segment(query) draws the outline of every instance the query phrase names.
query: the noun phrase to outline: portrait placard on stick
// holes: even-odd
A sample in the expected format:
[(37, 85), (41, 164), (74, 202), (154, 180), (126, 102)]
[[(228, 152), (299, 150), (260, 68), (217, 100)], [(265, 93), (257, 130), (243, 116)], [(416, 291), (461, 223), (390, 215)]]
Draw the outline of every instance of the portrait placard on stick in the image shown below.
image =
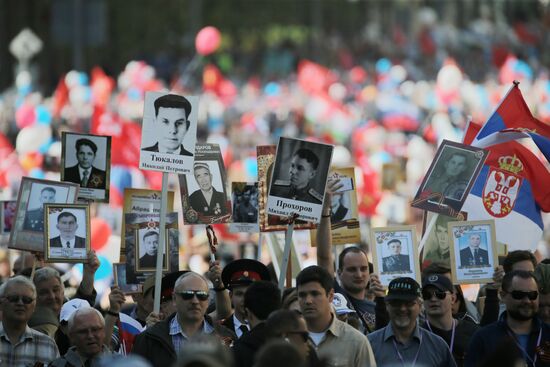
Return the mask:
[(480, 283), (486, 283), (493, 282), (493, 275), (495, 266), (498, 265), (498, 259), (494, 220), (486, 220), (482, 221), (470, 221), (448, 222), (448, 235), (451, 240), (451, 267), (453, 282), (457, 284)]
[(450, 240), (448, 236), (448, 223), (465, 220), (467, 219), (467, 213), (463, 212), (460, 213), (458, 218), (451, 217), (427, 211), (425, 211), (425, 230), (419, 245), (419, 251), (421, 255), (421, 260), (422, 268), (433, 263), (437, 263), (442, 264), (450, 268), (451, 267), (450, 250)]
[(101, 202), (109, 202), (109, 197), (110, 175), (111, 137), (85, 134), (81, 134), (62, 132), (61, 178), (61, 181), (75, 183), (80, 186), (78, 197), (87, 200), (91, 200)]
[(126, 263), (113, 263), (113, 277), (115, 281), (115, 285), (119, 287), (122, 292), (126, 295), (141, 294), (143, 289), (143, 284), (128, 284), (126, 278)]
[(198, 114), (198, 97), (183, 96), (161, 92), (147, 92), (145, 96), (142, 135), (139, 168), (143, 169), (182, 174), (188, 174), (192, 172), (195, 149)]
[(321, 214), (327, 178), (334, 146), (295, 139), (280, 137), (269, 192), (267, 210), (268, 214), (288, 217), (296, 214), (298, 219), (315, 223), (319, 222)]
[[(360, 242), (361, 236), (358, 218), (357, 199), (354, 168), (350, 167), (347, 168), (333, 168), (329, 175), (328, 182), (338, 179), (343, 187), (332, 195), (331, 210), (331, 227), (332, 245), (338, 245), (356, 243)], [(312, 244), (316, 244), (316, 230), (310, 231)]]
[[(265, 146), (257, 146), (258, 177), (259, 201), (259, 214), (260, 232), (280, 231), (285, 231), (288, 226), (288, 218), (283, 217), (276, 215), (267, 214), (267, 202), (269, 187), (271, 181), (277, 147), (274, 145), (267, 145)], [(295, 230), (306, 229), (312, 229), (316, 227), (314, 223), (295, 220)]]
[(71, 183), (36, 179), (27, 177), (23, 177), (20, 186), (17, 203), (17, 210), (15, 220), (10, 236), (8, 248), (37, 252), (44, 252), (44, 235), (45, 231), (44, 222), (45, 215), (44, 204), (50, 203), (61, 204), (74, 203), (77, 198), (79, 187), (77, 184)]
[(258, 215), (258, 182), (232, 182), (232, 221), (230, 224), (230, 232), (244, 232), (255, 233), (259, 232)]
[(188, 175), (180, 175), (179, 178), (182, 202), (183, 218), (185, 224), (201, 224), (224, 223), (229, 221), (231, 216), (231, 204), (226, 191), (226, 173), (219, 145), (215, 144), (200, 144), (196, 146), (194, 163), (192, 173)]
[(409, 226), (398, 226), (374, 228), (371, 231), (371, 250), (373, 258), (374, 272), (378, 274), (382, 285), (387, 286), (392, 279), (400, 277), (410, 277), (421, 283), (421, 278), (416, 241), (415, 225)]
[(429, 169), (423, 180), (415, 197), (411, 205), (418, 208), (435, 212), (454, 217), (458, 215), (488, 155), (488, 151), (478, 148), (445, 140), (443, 140)]
[(44, 244), (45, 260), (48, 262), (81, 262), (87, 258), (87, 253), (90, 249), (90, 220), (89, 205), (77, 204), (44, 204), (46, 234)]

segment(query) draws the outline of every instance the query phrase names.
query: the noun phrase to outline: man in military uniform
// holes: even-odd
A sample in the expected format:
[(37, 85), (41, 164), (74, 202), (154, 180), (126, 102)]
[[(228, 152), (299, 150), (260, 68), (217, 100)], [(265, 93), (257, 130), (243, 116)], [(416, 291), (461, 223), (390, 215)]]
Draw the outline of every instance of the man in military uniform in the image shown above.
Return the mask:
[(234, 216), (233, 221), (237, 223), (256, 223), (258, 218), (257, 215), (258, 211), (256, 207), (253, 206), (250, 199), (252, 194), (250, 188), (247, 188), (242, 194), (240, 202), (237, 205)]
[(23, 226), (23, 230), (39, 231), (43, 231), (44, 227), (44, 212), (43, 205), (47, 203), (54, 203), (55, 201), (56, 190), (52, 187), (49, 186), (42, 188), (39, 199), (40, 203), (39, 207), (35, 209), (27, 211), (26, 214)]
[[(230, 296), (234, 311), (233, 315), (221, 321), (221, 324), (234, 332), (239, 338), (250, 330), (248, 323), (245, 318), (244, 299), (244, 295), (249, 285), (258, 280), (263, 280), (270, 281), (270, 276), (267, 267), (262, 263), (258, 261), (249, 259), (240, 259), (231, 262), (225, 266), (222, 272), (222, 282), (230, 290)], [(219, 291), (223, 289), (215, 289)]]
[(383, 266), (383, 272), (410, 272), (410, 263), (408, 255), (402, 255), (401, 252), (402, 245), (400, 240), (396, 239), (391, 239), (387, 244), (391, 254), (390, 256), (384, 257), (382, 258)]
[(75, 145), (78, 164), (74, 166), (65, 168), (64, 173), (63, 180), (66, 181), (80, 184), (81, 187), (99, 189), (106, 189), (106, 172), (93, 166), (97, 151), (97, 145), (91, 140), (83, 138), (76, 141)]
[(324, 197), (310, 185), (311, 180), (315, 177), (319, 163), (319, 159), (311, 150), (302, 148), (296, 151), (293, 156), (290, 165), (289, 174), (290, 180), (284, 180), (278, 179), (274, 181), (271, 187), (270, 195), (280, 197), (317, 204), (321, 204)]
[(447, 198), (457, 200), (461, 200), (464, 193), (468, 185), (468, 180), (460, 176), (468, 169), (467, 156), (461, 152), (455, 152), (443, 163), (444, 171), (437, 175), (432, 175), (424, 187), (424, 191), (429, 191), (433, 193), (441, 193)]
[(208, 164), (204, 162), (194, 162), (194, 176), (199, 188), (189, 196), (189, 204), (193, 209), (204, 216), (221, 216), (227, 213), (226, 199), (223, 192), (218, 192), (212, 185), (212, 176)]

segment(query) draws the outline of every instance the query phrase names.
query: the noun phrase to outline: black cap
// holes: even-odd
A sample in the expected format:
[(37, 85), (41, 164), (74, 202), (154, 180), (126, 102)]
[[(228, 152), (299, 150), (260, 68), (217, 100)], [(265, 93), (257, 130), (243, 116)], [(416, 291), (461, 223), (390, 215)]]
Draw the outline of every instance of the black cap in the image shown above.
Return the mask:
[(433, 274), (425, 277), (422, 284), (423, 288), (430, 286), (434, 286), (441, 291), (448, 291), (453, 293), (454, 289), (453, 285), (450, 279), (443, 275), (437, 274)]
[(270, 281), (270, 276), (267, 267), (262, 263), (258, 261), (250, 259), (239, 259), (233, 261), (226, 265), (222, 272), (222, 280), (225, 286), (230, 289), (236, 286), (244, 285), (242, 286), (250, 285), (253, 281), (261, 280)]
[(389, 284), (388, 291), (385, 300), (389, 301), (394, 300), (402, 300), (407, 301), (414, 300), (421, 296), (420, 286), (414, 279), (407, 277), (394, 278)]

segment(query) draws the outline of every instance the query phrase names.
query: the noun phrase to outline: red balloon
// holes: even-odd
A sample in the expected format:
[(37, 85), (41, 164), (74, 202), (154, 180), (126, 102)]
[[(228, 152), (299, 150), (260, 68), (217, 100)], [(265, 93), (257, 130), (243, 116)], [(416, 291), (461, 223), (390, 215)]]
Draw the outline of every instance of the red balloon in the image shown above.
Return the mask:
[(111, 228), (105, 220), (95, 217), (97, 218), (92, 218), (90, 222), (91, 226), (91, 245), (93, 250), (97, 251), (105, 246), (112, 232)]
[(210, 54), (216, 51), (220, 45), (221, 41), (221, 35), (218, 29), (212, 26), (208, 26), (201, 29), (198, 33), (195, 40), (195, 44), (197, 52), (201, 55), (205, 56)]

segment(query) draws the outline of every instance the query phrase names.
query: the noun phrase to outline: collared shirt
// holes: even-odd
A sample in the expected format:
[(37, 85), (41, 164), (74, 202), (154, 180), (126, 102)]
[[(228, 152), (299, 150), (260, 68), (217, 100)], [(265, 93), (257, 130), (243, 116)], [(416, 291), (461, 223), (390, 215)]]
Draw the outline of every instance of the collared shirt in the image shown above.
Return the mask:
[(387, 326), (368, 335), (368, 339), (372, 346), (378, 367), (391, 366), (412, 366), (416, 358), (415, 367), (456, 367), (456, 364), (446, 343), (442, 338), (424, 329), (420, 328), (417, 323), (411, 339), (408, 343), (404, 344), (398, 341), (394, 334), (391, 321)]
[(326, 332), (325, 336), (315, 348), (320, 359), (326, 359), (329, 367), (365, 367), (376, 366), (374, 355), (368, 340), (364, 335), (349, 325), (339, 320), (333, 314), (331, 323)]
[(101, 356), (108, 354), (112, 354), (108, 347), (104, 345), (103, 350), (99, 355), (91, 359), (87, 359), (81, 356), (78, 352), (74, 346), (70, 348), (65, 355), (53, 361), (50, 365), (50, 367), (64, 366), (68, 365), (66, 363), (68, 362), (70, 366), (83, 367), (87, 365), (91, 365)]
[(243, 334), (243, 330), (240, 329), (240, 326), (243, 325), (250, 331), (250, 329), (249, 325), (245, 323), (241, 323), (241, 322), (233, 313), (234, 330), (238, 338), (240, 338)]
[[(75, 246), (75, 237), (71, 238), (73, 239), (68, 239), (60, 237), (60, 240), (63, 248), (74, 248)], [(67, 242), (69, 243), (67, 246)]]
[[(171, 336), (173, 345), (176, 353), (180, 350), (189, 337), (184, 333), (180, 326), (178, 321), (179, 317), (176, 313), (176, 316), (172, 318), (170, 322), (169, 329), (169, 335)], [(203, 324), (202, 333), (206, 334), (210, 334), (214, 332), (214, 327), (205, 320), (204, 319)]]
[(46, 335), (32, 329), (27, 326), (16, 345), (11, 343), (3, 326), (3, 323), (0, 323), (0, 366), (20, 367), (21, 366), (33, 366), (37, 361), (46, 364), (59, 357), (59, 352), (54, 340)]

